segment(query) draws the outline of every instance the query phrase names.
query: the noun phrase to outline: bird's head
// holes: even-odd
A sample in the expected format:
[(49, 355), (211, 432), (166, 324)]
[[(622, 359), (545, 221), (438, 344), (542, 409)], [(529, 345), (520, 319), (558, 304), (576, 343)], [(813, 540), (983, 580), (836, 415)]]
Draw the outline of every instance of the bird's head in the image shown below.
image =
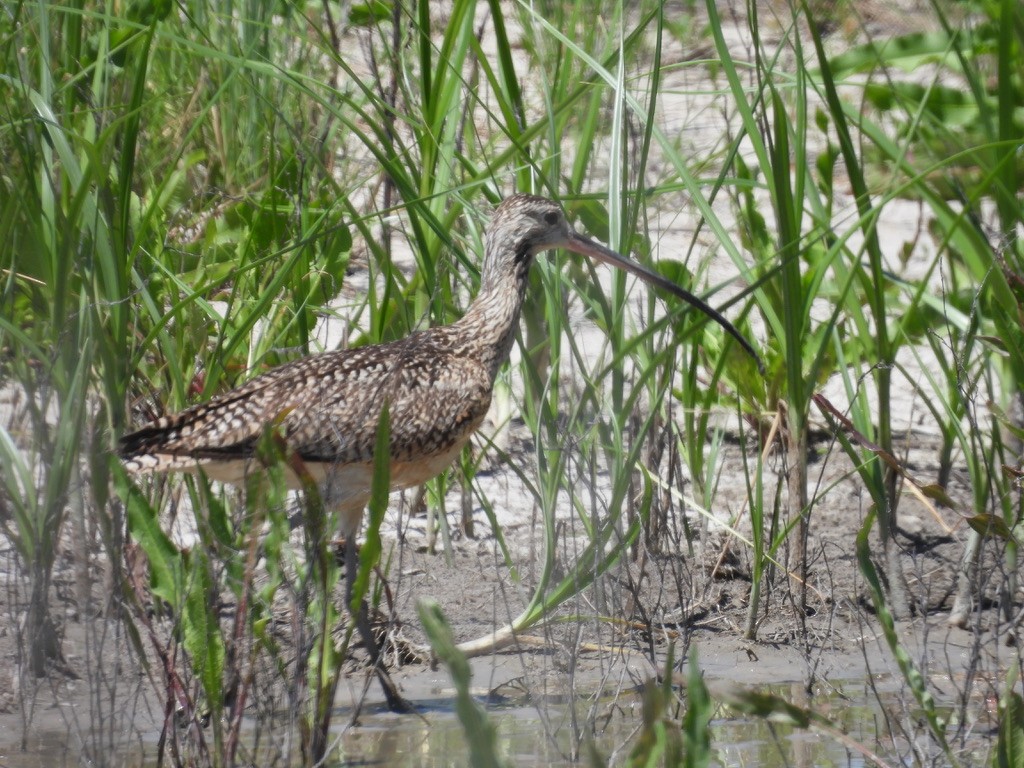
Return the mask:
[(485, 239), (485, 255), (481, 287), (500, 290), (524, 290), (526, 277), (535, 255), (542, 251), (562, 248), (621, 269), (673, 294), (701, 311), (721, 326), (749, 352), (761, 367), (761, 361), (752, 346), (732, 324), (700, 298), (646, 267), (576, 232), (569, 224), (561, 207), (553, 201), (538, 196), (515, 194), (505, 199), (496, 209)]
[(516, 194), (505, 199), (496, 209), (486, 236), (486, 254), (483, 277), (485, 281), (512, 272), (524, 278), (537, 252), (566, 246), (573, 235), (561, 206), (545, 198), (530, 195)]

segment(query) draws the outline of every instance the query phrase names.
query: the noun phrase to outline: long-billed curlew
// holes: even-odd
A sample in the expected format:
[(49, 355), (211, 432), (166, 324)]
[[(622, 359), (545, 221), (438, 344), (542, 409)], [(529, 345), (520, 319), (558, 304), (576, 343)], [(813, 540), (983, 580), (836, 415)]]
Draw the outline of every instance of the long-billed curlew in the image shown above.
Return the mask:
[[(394, 342), (313, 355), (276, 368), (206, 402), (157, 420), (121, 439), (121, 455), (128, 471), (136, 473), (203, 470), (211, 479), (243, 485), (248, 472), (261, 471), (254, 452), (266, 424), (276, 422), (291, 451), (300, 458), (317, 483), (325, 506), (339, 511), (347, 546), (346, 558), (349, 586), (354, 578), (355, 542), (363, 510), (369, 501), (378, 424), (386, 403), (390, 418), (390, 480), (392, 491), (418, 485), (447, 469), (488, 412), (495, 375), (509, 355), (535, 254), (561, 247), (626, 270), (688, 302), (715, 320), (757, 359), (752, 346), (727, 320), (697, 297), (646, 268), (574, 232), (559, 205), (541, 197), (517, 194), (505, 199), (496, 210), (485, 238), (485, 253), (479, 293), (463, 317), (455, 323), (415, 333)], [(301, 480), (288, 469), (289, 488), (302, 488)], [(375, 642), (360, 627), (364, 641), (375, 658)]]

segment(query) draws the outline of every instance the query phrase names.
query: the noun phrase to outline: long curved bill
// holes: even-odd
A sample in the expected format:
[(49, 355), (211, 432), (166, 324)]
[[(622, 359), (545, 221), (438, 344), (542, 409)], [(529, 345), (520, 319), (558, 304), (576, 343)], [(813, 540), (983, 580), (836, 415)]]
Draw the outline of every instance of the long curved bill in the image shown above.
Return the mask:
[(702, 312), (717, 323), (739, 343), (743, 348), (757, 363), (759, 370), (764, 371), (764, 366), (752, 345), (726, 318), (700, 298), (660, 275), (650, 270), (639, 263), (577, 233), (570, 229), (568, 239), (560, 246), (566, 249), (621, 269), (642, 279), (649, 284), (666, 290)]

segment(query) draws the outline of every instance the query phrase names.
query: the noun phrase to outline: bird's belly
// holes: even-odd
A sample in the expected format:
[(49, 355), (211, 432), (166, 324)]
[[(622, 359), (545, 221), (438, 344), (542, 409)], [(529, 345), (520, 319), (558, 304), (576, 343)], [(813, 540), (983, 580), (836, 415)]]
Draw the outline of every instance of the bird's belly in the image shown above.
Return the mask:
[[(374, 472), (372, 463), (345, 464), (341, 465), (325, 462), (307, 462), (306, 467), (317, 484), (324, 507), (341, 511), (343, 532), (347, 535), (353, 535), (357, 532), (362, 513), (370, 498)], [(389, 491), (396, 491), (422, 484), (444, 471), (456, 458), (463, 445), (458, 444), (449, 449), (411, 461), (391, 461), (389, 475)], [(289, 471), (289, 486), (296, 487), (290, 484), (298, 478)]]
[[(335, 497), (342, 488), (351, 492), (343, 495), (369, 495), (373, 476), (373, 464), (369, 462), (353, 463), (339, 463), (327, 461), (307, 461), (304, 465), (315, 483), (323, 489), (333, 490)], [(457, 457), (466, 441), (460, 441), (447, 449), (412, 460), (393, 460), (390, 465), (389, 487), (393, 490), (400, 490), (421, 484), (443, 472)], [(211, 480), (243, 487), (254, 473), (265, 473), (265, 467), (255, 459), (214, 460), (194, 459), (186, 457), (174, 457), (174, 470), (187, 472), (202, 469)], [(304, 485), (300, 478), (291, 468), (286, 466), (285, 477), (289, 489), (302, 489)]]
[(403, 489), (419, 485), (436, 476), (447, 469), (457, 457), (464, 443), (458, 443), (447, 450), (413, 461), (392, 462), (390, 483), (393, 490)]
[[(305, 466), (320, 489), (326, 502), (344, 502), (356, 496), (365, 498), (369, 496), (372, 484), (374, 468), (372, 463), (344, 464), (339, 465), (331, 462), (306, 462)], [(452, 464), (463, 445), (459, 443), (446, 450), (412, 460), (392, 460), (389, 469), (389, 487), (392, 492), (419, 485), (438, 475)], [(299, 488), (301, 484), (293, 473), (289, 472), (289, 486)]]
[[(357, 528), (362, 512), (370, 497), (374, 471), (372, 462), (342, 463), (323, 461), (305, 461), (304, 467), (318, 488), (325, 507), (343, 512), (345, 533), (351, 533)], [(392, 460), (390, 464), (389, 487), (392, 492), (422, 484), (444, 471), (457, 457), (466, 440), (460, 440), (448, 448), (411, 460)], [(243, 487), (253, 474), (264, 474), (266, 470), (256, 459), (215, 460), (198, 460), (181, 457), (176, 459), (174, 469), (181, 471), (195, 471), (201, 468), (211, 480)], [(284, 475), (288, 489), (299, 490), (305, 487), (298, 474), (286, 465)]]

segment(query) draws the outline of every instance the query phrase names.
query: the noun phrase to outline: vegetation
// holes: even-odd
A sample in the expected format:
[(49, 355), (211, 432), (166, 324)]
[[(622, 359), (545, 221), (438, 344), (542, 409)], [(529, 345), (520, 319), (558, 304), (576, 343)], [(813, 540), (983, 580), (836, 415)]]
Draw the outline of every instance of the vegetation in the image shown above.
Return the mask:
[[(331, 347), (381, 342), (460, 317), (477, 287), (483, 229), (492, 206), (515, 189), (558, 197), (580, 229), (707, 295), (760, 344), (767, 376), (704, 317), (560, 255), (535, 267), (516, 360), (497, 385), (494, 426), (425, 495), (435, 510), (457, 498), (482, 511), (510, 581), (524, 596), (509, 620), (518, 631), (555, 622), (616, 632), (661, 673), (644, 687), (640, 734), (618, 755), (636, 765), (707, 764), (716, 748), (708, 730), (715, 707), (817, 730), (876, 762), (1021, 764), (1022, 702), (1018, 632), (1024, 380), (1024, 11), (1017, 0), (932, 1), (913, 9), (923, 25), (875, 32), (875, 3), (678, 3), (500, 2), (238, 3), (136, 0), (124, 4), (10, 3), (0, 29), (0, 516), (6, 615), (19, 617), (12, 642), (25, 740), (33, 725), (39, 682), (77, 673), (91, 686), (89, 723), (78, 723), (84, 759), (107, 761), (123, 747), (123, 678), (108, 662), (138, 663), (158, 704), (156, 754), (175, 765), (312, 764), (331, 753), (335, 692), (354, 659), (332, 538), (336, 525), (311, 488), (298, 503), (273, 482), (288, 454), (270, 423), (262, 445), (269, 481), (240, 495), (193, 476), (134, 484), (116, 461), (117, 438), (136, 423), (211, 397), (279, 363)], [(847, 609), (883, 639), (916, 709), (889, 717), (882, 745), (854, 745), (815, 708), (744, 690), (717, 697), (693, 661), (694, 626), (666, 621), (665, 612), (708, 592), (717, 566), (695, 573), (717, 530), (730, 531), (718, 561), (739, 550), (748, 580), (742, 635), (754, 644), (771, 612), (788, 611), (810, 669), (821, 615)], [(495, 732), (469, 694), (469, 670), (437, 605), (421, 605), (420, 622), (453, 675), (475, 765), (503, 763)], [(535, 566), (518, 558), (480, 475), (493, 458), (515, 475), (536, 513), (543, 546)], [(818, 519), (843, 493), (863, 499), (848, 553), (862, 601), (833, 589), (829, 547), (812, 545)], [(393, 621), (381, 493), (374, 501), (357, 594)], [(929, 573), (928, 544), (900, 526), (901, 508), (911, 496), (963, 558), (943, 586)], [(912, 649), (940, 610), (973, 639), (964, 669)], [(596, 702), (574, 728), (572, 756), (605, 765)], [(911, 411), (937, 433), (934, 478), (915, 465)], [(985, 695), (999, 703), (990, 740), (969, 712)], [(69, 659), (61, 637), (80, 625), (85, 649)], [(686, 111), (716, 125), (697, 146)], [(676, 594), (651, 596), (640, 584), (653, 573)], [(898, 243), (885, 227), (913, 217)], [(692, 231), (676, 250), (664, 232)], [(955, 694), (931, 677), (956, 674)], [(439, 517), (450, 557), (449, 516)]]

